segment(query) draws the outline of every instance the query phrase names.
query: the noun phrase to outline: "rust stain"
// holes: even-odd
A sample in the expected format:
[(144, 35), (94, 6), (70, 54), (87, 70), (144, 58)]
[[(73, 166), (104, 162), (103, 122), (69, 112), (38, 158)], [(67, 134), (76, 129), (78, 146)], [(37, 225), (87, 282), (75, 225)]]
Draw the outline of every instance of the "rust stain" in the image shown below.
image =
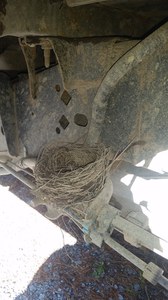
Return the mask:
[(87, 94), (89, 89), (93, 89), (93, 88), (97, 89), (101, 82), (101, 79), (93, 80), (82, 80), (77, 79), (73, 80), (69, 80), (69, 81), (65, 83), (67, 89), (69, 90), (73, 90), (73, 89), (77, 90), (83, 102), (86, 104), (88, 103), (88, 94)]

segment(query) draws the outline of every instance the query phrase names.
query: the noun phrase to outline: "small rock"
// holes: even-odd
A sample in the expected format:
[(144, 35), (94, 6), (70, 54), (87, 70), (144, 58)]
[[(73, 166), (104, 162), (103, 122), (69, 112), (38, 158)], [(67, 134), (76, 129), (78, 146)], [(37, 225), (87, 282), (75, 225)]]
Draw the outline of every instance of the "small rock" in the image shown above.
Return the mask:
[(52, 263), (48, 263), (48, 268), (51, 269), (52, 267)]
[(118, 288), (119, 292), (123, 293), (125, 290), (125, 288), (121, 285), (120, 284)]
[(135, 292), (138, 292), (141, 288), (139, 284), (138, 283), (134, 283), (136, 284), (133, 284), (133, 289), (134, 287)]
[(50, 271), (49, 270), (48, 266), (47, 265), (43, 267), (43, 271), (46, 272)]
[(40, 294), (39, 296), (39, 300), (44, 300), (45, 299), (45, 295), (44, 294)]
[(118, 287), (115, 283), (113, 287), (115, 288), (113, 289), (116, 289), (117, 291)]
[(33, 291), (34, 293), (36, 289), (34, 285), (30, 285), (29, 287), (29, 291), (33, 293)]
[(80, 286), (85, 287), (85, 284), (83, 283), (80, 284), (82, 285)]
[(128, 275), (136, 275), (136, 271), (130, 268), (127, 268), (126, 271)]
[(118, 300), (124, 300), (124, 298), (120, 293), (118, 296)]
[(165, 297), (167, 297), (168, 300), (168, 291), (164, 290), (163, 289), (163, 293)]

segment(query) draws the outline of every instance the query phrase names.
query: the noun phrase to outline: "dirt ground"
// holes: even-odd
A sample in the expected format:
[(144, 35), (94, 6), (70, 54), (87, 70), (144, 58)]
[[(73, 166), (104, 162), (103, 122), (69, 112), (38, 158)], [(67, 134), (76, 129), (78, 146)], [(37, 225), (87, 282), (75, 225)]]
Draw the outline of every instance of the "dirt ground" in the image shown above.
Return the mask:
[[(73, 246), (66, 245), (61, 249), (53, 253), (40, 268), (23, 294), (18, 296), (15, 300), (35, 300), (80, 299), (97, 300), (101, 299), (108, 300), (132, 300), (136, 299), (147, 300), (151, 299), (162, 300), (168, 299), (168, 291), (158, 286), (155, 287), (149, 283), (142, 277), (142, 273), (135, 267), (107, 246), (105, 245), (100, 249), (93, 245), (86, 244), (83, 239), (82, 234), (76, 225), (68, 217), (60, 217), (55, 223), (75, 237), (78, 242)], [(115, 232), (113, 236), (116, 240), (133, 252), (146, 262), (152, 261), (160, 266), (165, 271), (164, 275), (168, 277), (168, 261), (145, 249), (137, 249), (127, 244), (119, 233)], [(32, 199), (32, 196), (26, 187), (10, 176), (0, 177), (0, 185), (9, 185), (12, 192), (16, 193), (19, 198), (27, 203)], [(41, 213), (44, 212), (40, 208)]]

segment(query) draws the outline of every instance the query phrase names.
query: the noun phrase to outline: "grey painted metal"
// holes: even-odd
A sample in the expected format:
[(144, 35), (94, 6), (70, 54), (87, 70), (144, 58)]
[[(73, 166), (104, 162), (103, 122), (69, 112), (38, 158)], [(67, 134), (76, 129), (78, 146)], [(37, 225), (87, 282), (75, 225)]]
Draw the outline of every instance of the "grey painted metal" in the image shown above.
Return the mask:
[[(125, 240), (138, 247), (144, 246), (145, 247), (151, 250), (168, 259), (168, 241), (166, 241), (155, 235), (149, 232), (127, 220), (118, 215), (112, 220), (112, 225), (113, 225), (115, 229), (122, 233), (123, 233)], [(113, 208), (111, 205), (111, 209), (113, 212)], [(110, 206), (109, 209), (110, 211)]]
[(158, 281), (159, 284), (168, 290), (168, 279), (163, 276), (160, 276), (160, 277)]
[(124, 258), (128, 260), (136, 266), (142, 271), (145, 269), (146, 263), (140, 259), (124, 247), (118, 243), (107, 234), (104, 238), (104, 242), (114, 250), (121, 254)]
[(0, 168), (0, 176), (5, 176), (10, 174), (10, 172), (1, 167)]
[[(89, 214), (86, 215), (86, 225), (88, 220), (91, 222), (88, 231), (91, 238), (93, 242), (101, 247), (103, 240), (104, 233), (108, 232), (112, 233), (115, 229), (123, 234), (125, 240), (131, 244), (137, 247), (143, 247), (147, 248), (156, 253), (168, 259), (168, 238), (166, 241), (162, 238), (147, 230), (144, 230), (143, 223), (140, 227), (140, 221), (137, 225), (134, 220), (129, 219), (121, 217), (121, 211), (113, 206), (105, 203), (107, 202), (105, 197), (102, 198), (100, 192), (100, 197), (96, 197), (96, 198), (93, 202), (88, 209)], [(104, 193), (108, 195), (110, 188), (110, 182), (106, 185)], [(100, 207), (98, 200), (102, 199)], [(96, 236), (95, 233), (95, 224), (99, 224), (96, 227)], [(110, 201), (111, 196), (108, 200)], [(112, 189), (112, 183), (111, 186)]]
[(163, 274), (163, 270), (156, 265), (152, 263), (147, 264), (132, 253), (128, 250), (113, 239), (107, 234), (104, 238), (104, 241), (107, 245), (120, 254), (129, 261), (136, 266), (142, 271), (143, 271), (143, 276), (150, 282), (154, 284), (156, 284), (158, 283), (166, 289), (168, 290), (168, 279), (161, 274)]
[(19, 173), (17, 172), (6, 163), (4, 163), (0, 162), (0, 166), (16, 178), (30, 188), (33, 189), (35, 188), (35, 184), (25, 177)]

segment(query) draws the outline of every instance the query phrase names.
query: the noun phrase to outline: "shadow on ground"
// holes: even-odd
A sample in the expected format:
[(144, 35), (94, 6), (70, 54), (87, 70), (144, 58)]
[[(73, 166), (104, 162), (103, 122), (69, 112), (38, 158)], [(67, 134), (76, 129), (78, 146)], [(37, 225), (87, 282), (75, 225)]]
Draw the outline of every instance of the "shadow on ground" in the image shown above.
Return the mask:
[[(141, 272), (135, 267), (111, 249), (104, 245), (102, 249), (99, 248), (93, 245), (88, 245), (84, 242), (81, 234), (78, 228), (67, 217), (58, 219), (57, 224), (77, 238), (78, 242), (73, 246), (65, 246), (58, 251), (54, 252), (40, 268), (29, 285), (24, 293), (15, 298), (15, 300), (53, 300), (62, 299), (60, 300), (72, 299), (76, 300), (80, 299), (97, 300), (101, 299), (108, 300), (133, 300), (137, 299), (146, 300), (151, 299), (164, 300), (168, 299), (168, 293), (159, 286), (153, 286), (143, 279)], [(123, 244), (141, 258), (147, 262), (151, 261), (151, 260), (161, 266), (165, 271), (168, 270), (168, 263), (166, 260), (147, 250), (140, 249), (136, 249), (122, 240), (122, 236), (116, 232), (114, 234), (115, 239)]]

